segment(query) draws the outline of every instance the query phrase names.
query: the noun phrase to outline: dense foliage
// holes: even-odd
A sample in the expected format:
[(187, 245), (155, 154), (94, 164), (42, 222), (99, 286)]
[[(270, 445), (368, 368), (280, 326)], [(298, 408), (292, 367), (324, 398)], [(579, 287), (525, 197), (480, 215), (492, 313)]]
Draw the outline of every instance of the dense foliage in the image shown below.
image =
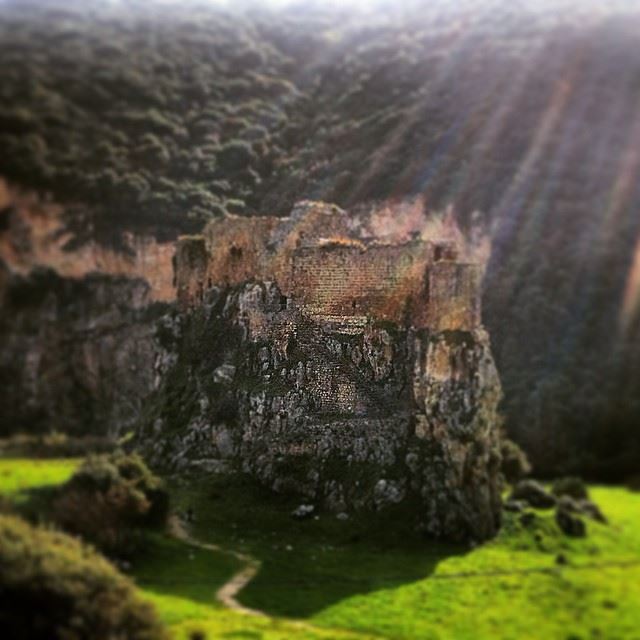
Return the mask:
[(501, 470), (506, 482), (513, 483), (523, 478), (531, 472), (532, 468), (527, 456), (520, 446), (506, 437), (501, 440), (500, 452), (501, 458)]
[(505, 389), (509, 432), (528, 450), (540, 473), (568, 467), (611, 478), (629, 473), (640, 454), (640, 339), (632, 266), (640, 270), (637, 106), (640, 96), (639, 16), (632, 3), (613, 3), (609, 9), (595, 10), (596, 3), (406, 2), (376, 13), (317, 6), (276, 10), (240, 4), (235, 11), (214, 4), (163, 3), (161, 10), (147, 2), (94, 3), (12, 0), (0, 8), (0, 57), (4, 64), (0, 92), (0, 172), (18, 182), (53, 191), (67, 205), (76, 243), (92, 237), (116, 243), (125, 229), (168, 238), (198, 228), (207, 218), (228, 212), (285, 214), (299, 197), (322, 198), (348, 207), (421, 194), (432, 211), (452, 205), (463, 225), (484, 223), (493, 237), (493, 252), (486, 279), (485, 311)]
[(147, 467), (142, 459), (136, 454), (127, 455), (118, 452), (112, 455), (90, 456), (79, 468), (63, 487), (53, 506), (54, 517), (66, 530), (79, 535), (108, 552), (121, 556), (130, 553), (141, 539), (140, 534), (144, 528), (163, 525), (167, 519), (169, 504), (168, 495), (160, 480)]
[(135, 592), (133, 585), (100, 555), (77, 540), (65, 534), (34, 527), (16, 517), (0, 515), (0, 623), (4, 638), (39, 640), (80, 640), (84, 639), (101, 640), (124, 638), (131, 640), (154, 640), (166, 637), (150, 605), (142, 601)]

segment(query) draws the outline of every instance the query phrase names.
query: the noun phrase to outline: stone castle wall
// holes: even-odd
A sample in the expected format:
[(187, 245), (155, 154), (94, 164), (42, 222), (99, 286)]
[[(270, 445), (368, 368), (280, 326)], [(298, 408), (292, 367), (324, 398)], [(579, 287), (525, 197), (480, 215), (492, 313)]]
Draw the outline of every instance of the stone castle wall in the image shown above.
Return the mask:
[(364, 247), (354, 244), (330, 244), (323, 246), (301, 248), (293, 254), (290, 296), (311, 313), (348, 316), (369, 315), (378, 319), (404, 323), (424, 302), (425, 277), (432, 253), (432, 246), (428, 243), (417, 241), (403, 246), (379, 245)]
[(235, 286), (250, 281), (276, 282), (285, 297), (290, 298), (309, 314), (337, 317), (366, 317), (435, 330), (458, 329), (471, 330), (480, 324), (479, 296), (480, 276), (477, 266), (457, 262), (457, 249), (450, 243), (434, 243), (418, 239), (397, 245), (369, 243), (349, 237), (349, 217), (338, 208), (320, 203), (300, 203), (288, 218), (236, 216), (210, 222), (202, 236), (192, 236), (179, 240), (175, 263), (178, 300), (182, 308), (194, 307), (203, 299), (205, 291), (215, 286)]
[(421, 320), (421, 326), (426, 326), (434, 331), (457, 330), (470, 331), (480, 326), (481, 322), (480, 294), (481, 280), (481, 272), (478, 265), (446, 261), (434, 263), (429, 269), (427, 302), (423, 308), (424, 315)]

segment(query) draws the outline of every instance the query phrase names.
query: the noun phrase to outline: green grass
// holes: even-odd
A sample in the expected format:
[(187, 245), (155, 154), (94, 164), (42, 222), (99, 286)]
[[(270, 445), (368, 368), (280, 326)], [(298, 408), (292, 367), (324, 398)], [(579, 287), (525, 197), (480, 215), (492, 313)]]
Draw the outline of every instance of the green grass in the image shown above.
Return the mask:
[(231, 555), (188, 546), (163, 534), (153, 534), (148, 536), (146, 543), (133, 562), (131, 573), (142, 590), (157, 602), (166, 604), (160, 610), (163, 618), (169, 623), (181, 622), (193, 618), (193, 611), (199, 611), (202, 606), (219, 608), (214, 599), (216, 591), (239, 569), (240, 563)]
[[(591, 496), (609, 518), (609, 525), (588, 521), (588, 537), (576, 540), (561, 534), (550, 511), (537, 510), (534, 524), (525, 528), (518, 515), (506, 514), (503, 528), (497, 539), (476, 548), (426, 542), (397, 516), (387, 521), (355, 518), (343, 522), (322, 511), (317, 520), (295, 521), (288, 515), (299, 502), (286, 497), (275, 497), (249, 481), (180, 479), (170, 483), (176, 509), (192, 508), (196, 519), (191, 530), (196, 539), (254, 555), (263, 563), (259, 573), (238, 598), (246, 606), (264, 611), (268, 616), (249, 616), (222, 608), (214, 599), (215, 591), (240, 567), (233, 555), (197, 549), (161, 534), (152, 536), (130, 570), (143, 593), (154, 602), (177, 638), (186, 639), (194, 629), (205, 631), (208, 638), (259, 638), (265, 640), (308, 638), (472, 639), (625, 640), (640, 637), (640, 494), (616, 487), (591, 487)], [(64, 480), (72, 470), (65, 461), (0, 460), (0, 492), (16, 497), (29, 494), (24, 492)]]
[[(131, 573), (145, 596), (155, 604), (161, 618), (171, 629), (176, 638), (188, 639), (191, 632), (197, 629), (206, 632), (208, 638), (257, 638), (265, 640), (285, 640), (289, 638), (329, 638), (356, 637), (350, 634), (336, 634), (334, 630), (311, 629), (286, 620), (261, 617), (251, 617), (225, 609), (214, 600), (215, 593), (233, 574), (240, 566), (240, 562), (230, 555), (188, 546), (179, 541), (157, 534), (149, 537), (143, 553), (135, 560)], [(359, 634), (358, 638), (367, 637)]]
[[(194, 527), (195, 535), (250, 553), (264, 562), (260, 573), (240, 595), (241, 603), (274, 615), (307, 619), (315, 625), (352, 630), (390, 638), (472, 638), (540, 638), (571, 640), (592, 638), (623, 639), (639, 637), (640, 613), (636, 610), (640, 597), (640, 494), (613, 487), (591, 487), (591, 494), (610, 520), (609, 525), (588, 521), (588, 537), (581, 539), (568, 538), (558, 530), (552, 511), (536, 510), (536, 523), (526, 528), (515, 514), (506, 514), (503, 530), (493, 542), (474, 548), (426, 542), (397, 519), (391, 528), (376, 520), (338, 521), (329, 514), (320, 514), (319, 520), (296, 522), (288, 516), (296, 501), (272, 496), (249, 482), (209, 482), (204, 485), (189, 481), (173, 489), (177, 504), (193, 507), (198, 519)], [(557, 563), (560, 555), (566, 564)]]
[[(312, 618), (316, 624), (331, 626), (346, 625), (350, 628), (398, 638), (450, 638), (471, 639), (490, 638), (582, 640), (589, 638), (625, 639), (638, 637), (640, 590), (640, 495), (634, 495), (623, 489), (595, 488), (591, 494), (604, 508), (611, 521), (610, 525), (588, 522), (589, 536), (583, 539), (570, 539), (558, 532), (551, 512), (538, 512), (538, 522), (530, 529), (522, 527), (515, 516), (509, 517), (501, 534), (496, 540), (464, 556), (443, 560), (432, 574), (410, 584), (344, 600), (324, 610)], [(569, 564), (559, 565), (556, 559), (561, 553)]]
[(328, 513), (320, 513), (318, 520), (295, 521), (289, 515), (301, 501), (282, 496), (275, 496), (250, 481), (219, 480), (203, 483), (188, 481), (173, 488), (174, 505), (193, 509), (197, 519), (192, 528), (195, 536), (202, 540), (210, 540), (252, 555), (263, 563), (259, 574), (242, 592), (241, 601), (247, 606), (267, 611), (273, 615), (300, 618), (310, 617), (344, 598), (405, 584), (429, 574), (441, 559), (468, 552), (468, 547), (425, 542), (421, 537), (397, 520), (397, 527), (389, 529), (387, 516), (379, 520), (353, 518), (343, 523)]
[(11, 498), (13, 502), (21, 503), (28, 500), (32, 491), (37, 490), (44, 490), (54, 487), (67, 481), (77, 467), (80, 461), (76, 459), (41, 459), (19, 458), (2, 458), (0, 462), (0, 493)]
[[(225, 609), (215, 601), (215, 593), (241, 565), (231, 554), (200, 549), (162, 534), (152, 534), (147, 537), (144, 547), (136, 557), (128, 571), (145, 597), (154, 603), (162, 620), (169, 626), (175, 639), (188, 640), (193, 630), (205, 631), (207, 639), (222, 638), (273, 640), (303, 639), (334, 640), (354, 638), (366, 640), (367, 635), (312, 627), (303, 623), (269, 617), (253, 617)], [(29, 515), (46, 512), (46, 498), (56, 486), (66, 481), (81, 461), (66, 459), (12, 459), (0, 458), (0, 496), (7, 497), (19, 512)]]

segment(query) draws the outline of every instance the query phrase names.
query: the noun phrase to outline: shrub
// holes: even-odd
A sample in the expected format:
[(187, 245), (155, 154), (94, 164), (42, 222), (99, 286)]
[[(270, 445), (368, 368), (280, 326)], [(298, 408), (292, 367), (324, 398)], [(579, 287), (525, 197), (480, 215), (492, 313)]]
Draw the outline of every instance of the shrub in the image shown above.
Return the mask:
[(219, 151), (217, 157), (218, 164), (223, 171), (237, 171), (247, 166), (254, 158), (254, 153), (250, 144), (244, 141), (238, 140), (233, 140), (222, 147)]
[(137, 596), (130, 581), (123, 576), (103, 557), (77, 540), (61, 533), (34, 527), (16, 517), (0, 515), (0, 625), (3, 637), (34, 640), (80, 640), (84, 639), (101, 640), (124, 638), (128, 640), (154, 640), (166, 637), (152, 607)]
[(0, 514), (8, 514), (12, 513), (14, 509), (13, 504), (6, 496), (0, 494)]
[(523, 501), (536, 508), (550, 508), (556, 505), (556, 500), (554, 496), (547, 492), (539, 482), (531, 479), (519, 481), (514, 487), (509, 500), (519, 501)]
[(588, 498), (588, 490), (583, 480), (577, 477), (565, 477), (554, 480), (552, 487), (552, 493), (556, 496), (568, 496), (574, 499), (579, 500)]
[(526, 454), (519, 445), (509, 439), (504, 438), (501, 443), (501, 470), (506, 480), (510, 483), (515, 483), (531, 472), (531, 465)]
[(160, 481), (148, 468), (137, 454), (127, 455), (119, 452), (111, 455), (89, 457), (63, 487), (53, 506), (54, 519), (66, 530), (81, 536), (107, 552), (125, 555), (132, 552), (141, 537), (141, 529), (160, 526), (166, 522), (169, 506), (168, 494)]

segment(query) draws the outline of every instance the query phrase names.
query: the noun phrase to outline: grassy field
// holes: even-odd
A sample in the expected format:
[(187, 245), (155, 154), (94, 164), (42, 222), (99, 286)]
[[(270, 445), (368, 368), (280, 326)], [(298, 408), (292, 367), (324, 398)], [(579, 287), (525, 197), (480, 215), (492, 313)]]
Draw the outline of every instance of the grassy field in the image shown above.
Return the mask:
[[(191, 509), (196, 518), (190, 529), (195, 539), (249, 554), (261, 562), (260, 572), (238, 596), (242, 605), (263, 611), (265, 616), (250, 616), (221, 607), (214, 599), (215, 593), (242, 565), (232, 554), (196, 548), (164, 535), (152, 536), (130, 570), (140, 588), (157, 606), (161, 616), (179, 638), (187, 638), (195, 628), (206, 632), (208, 638), (260, 638), (266, 640), (290, 638), (495, 639), (546, 639), (571, 640), (640, 638), (640, 495), (621, 488), (591, 487), (591, 494), (609, 519), (609, 525), (589, 521), (587, 538), (569, 539), (558, 530), (551, 511), (537, 511), (533, 524), (525, 528), (517, 515), (507, 514), (502, 533), (492, 542), (475, 548), (427, 542), (392, 517), (393, 526), (372, 519), (340, 521), (330, 514), (320, 513), (317, 520), (295, 521), (288, 516), (297, 503), (281, 496), (275, 498), (249, 481), (201, 481), (183, 478), (170, 484), (176, 510)], [(33, 490), (65, 480), (75, 466), (73, 461), (0, 460), (0, 490), (21, 504)]]

